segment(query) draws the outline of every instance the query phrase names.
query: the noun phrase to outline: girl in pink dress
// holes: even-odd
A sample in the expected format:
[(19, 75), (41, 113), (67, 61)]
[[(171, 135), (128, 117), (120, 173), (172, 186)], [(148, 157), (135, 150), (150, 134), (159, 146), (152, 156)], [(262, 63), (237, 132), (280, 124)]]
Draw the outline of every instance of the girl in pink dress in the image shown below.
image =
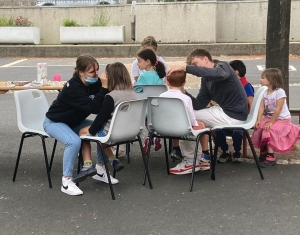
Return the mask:
[(263, 70), (260, 81), (262, 86), (267, 86), (268, 88), (264, 94), (260, 106), (256, 123), (254, 127), (255, 129), (251, 137), (254, 147), (261, 149), (259, 160), (261, 163), (261, 167), (270, 167), (277, 163), (274, 155), (274, 151), (285, 153), (291, 150), (300, 137), (300, 127), (291, 123), (291, 116), (286, 101), (286, 95), (283, 89), (283, 80), (281, 71), (274, 68)]

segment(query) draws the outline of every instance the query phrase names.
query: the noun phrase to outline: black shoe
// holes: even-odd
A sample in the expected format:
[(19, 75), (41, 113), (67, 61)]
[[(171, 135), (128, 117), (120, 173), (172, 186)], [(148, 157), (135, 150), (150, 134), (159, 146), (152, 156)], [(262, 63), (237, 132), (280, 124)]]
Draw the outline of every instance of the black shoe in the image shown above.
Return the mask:
[(116, 159), (117, 160), (113, 160), (112, 163), (113, 168), (118, 172), (122, 170), (124, 167), (124, 166), (120, 161)]
[(235, 152), (233, 153), (232, 162), (235, 163), (241, 163), (242, 161), (241, 157), (241, 153), (239, 152)]
[(260, 163), (261, 162), (262, 163), (266, 160), (267, 154), (263, 154), (265, 155), (260, 155), (258, 159)]
[(231, 160), (231, 154), (226, 152), (223, 152), (220, 156), (218, 160), (216, 161), (220, 163), (225, 163), (230, 160)]
[(73, 177), (73, 181), (74, 183), (78, 183), (83, 181), (89, 176), (93, 176), (97, 173), (97, 169), (96, 171), (95, 166), (92, 165), (91, 167), (87, 168), (83, 168), (77, 175)]

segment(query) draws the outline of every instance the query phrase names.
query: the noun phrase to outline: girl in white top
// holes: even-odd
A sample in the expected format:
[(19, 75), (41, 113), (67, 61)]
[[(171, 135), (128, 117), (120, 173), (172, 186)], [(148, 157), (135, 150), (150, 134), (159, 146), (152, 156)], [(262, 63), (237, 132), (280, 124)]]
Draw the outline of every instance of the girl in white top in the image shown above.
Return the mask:
[[(141, 45), (141, 49), (150, 49), (154, 51), (156, 55), (157, 51), (157, 43), (154, 37), (152, 36), (147, 36), (143, 41)], [(138, 78), (140, 74), (141, 74), (147, 71), (145, 70), (140, 70), (138, 66), (138, 62), (137, 59), (132, 63), (131, 72), (131, 76), (132, 84), (134, 85)], [(157, 56), (157, 60), (163, 63), (164, 64), (166, 73), (167, 73), (167, 65), (163, 58), (159, 56)]]
[(280, 70), (273, 68), (263, 70), (260, 81), (262, 86), (267, 86), (268, 90), (264, 94), (260, 106), (256, 123), (254, 127), (255, 129), (251, 137), (254, 147), (262, 149), (259, 158), (262, 167), (270, 167), (277, 163), (274, 154), (274, 150), (281, 153), (285, 153), (291, 150), (300, 137), (300, 127), (291, 123), (291, 116), (286, 101), (286, 95), (283, 89), (283, 78)]

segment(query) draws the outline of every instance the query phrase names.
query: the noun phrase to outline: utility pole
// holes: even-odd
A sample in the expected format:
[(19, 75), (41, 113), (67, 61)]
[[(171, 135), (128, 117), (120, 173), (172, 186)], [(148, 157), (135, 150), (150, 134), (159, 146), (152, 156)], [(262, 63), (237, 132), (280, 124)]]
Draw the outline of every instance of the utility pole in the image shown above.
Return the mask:
[(290, 26), (291, 4), (291, 0), (269, 0), (268, 3), (267, 26), (266, 49), (266, 68), (277, 68), (281, 70), (283, 76), (284, 84), (284, 89), (286, 93), (287, 97), (287, 103), (289, 106), (289, 44)]

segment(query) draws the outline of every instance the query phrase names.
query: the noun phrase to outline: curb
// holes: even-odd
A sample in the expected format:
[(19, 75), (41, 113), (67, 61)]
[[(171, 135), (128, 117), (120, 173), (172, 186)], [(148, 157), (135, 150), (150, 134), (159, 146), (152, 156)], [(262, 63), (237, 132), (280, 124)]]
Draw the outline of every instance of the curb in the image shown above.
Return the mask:
[[(46, 57), (60, 58), (71, 57), (77, 57), (81, 54), (89, 54), (95, 57), (116, 57), (120, 58), (129, 57), (135, 57), (137, 52), (140, 48), (140, 45), (136, 44), (110, 45), (98, 45), (92, 44), (94, 45), (0, 45), (0, 58), (13, 57), (37, 57), (41, 58)], [(265, 43), (215, 43), (211, 44), (159, 44), (158, 49), (160, 55), (167, 57), (175, 57), (186, 56), (193, 50), (197, 48), (202, 48), (208, 50), (213, 56), (224, 55), (250, 55), (265, 54)], [(300, 43), (290, 43), (290, 54), (300, 55)]]

